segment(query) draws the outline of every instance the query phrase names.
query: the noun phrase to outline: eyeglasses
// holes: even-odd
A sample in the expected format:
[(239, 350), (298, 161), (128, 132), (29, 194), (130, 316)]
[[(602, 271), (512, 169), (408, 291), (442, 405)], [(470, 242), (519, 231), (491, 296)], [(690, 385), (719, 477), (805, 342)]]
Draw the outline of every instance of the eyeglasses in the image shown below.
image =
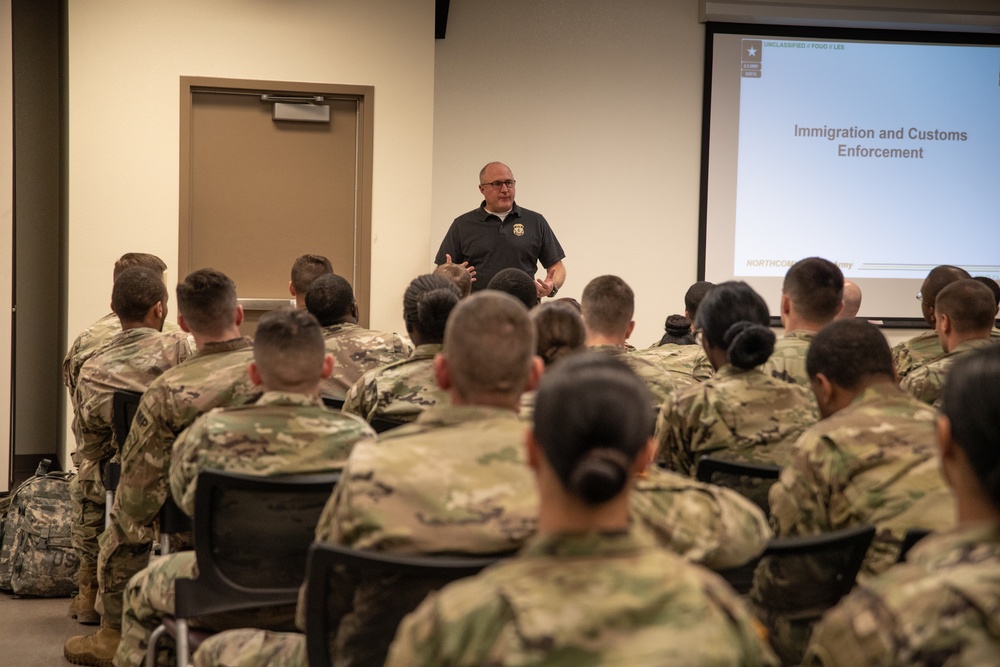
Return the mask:
[(917, 300), (922, 302), (923, 300), (923, 298), (922, 291), (918, 291), (918, 292), (915, 297), (916, 299)]
[(485, 183), (481, 183), (481, 186), (487, 186), (491, 187), (495, 190), (499, 190), (505, 185), (508, 189), (512, 189), (515, 187), (516, 181), (511, 179), (511, 180), (500, 181), (496, 181)]

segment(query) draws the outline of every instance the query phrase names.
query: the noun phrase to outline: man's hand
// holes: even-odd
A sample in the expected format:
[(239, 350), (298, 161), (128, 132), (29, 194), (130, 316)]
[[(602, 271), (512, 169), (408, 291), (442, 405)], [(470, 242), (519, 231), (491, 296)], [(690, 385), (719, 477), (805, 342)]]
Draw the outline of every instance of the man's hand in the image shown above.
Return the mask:
[(547, 270), (546, 278), (542, 279), (536, 279), (536, 289), (539, 300), (547, 296), (551, 293), (554, 286), (554, 275), (557, 269), (555, 265)]
[[(469, 273), (471, 281), (474, 282), (476, 281), (476, 271), (474, 267), (469, 265), (468, 261), (458, 265), (465, 269)], [(451, 258), (450, 254), (446, 254), (446, 263), (454, 263)]]

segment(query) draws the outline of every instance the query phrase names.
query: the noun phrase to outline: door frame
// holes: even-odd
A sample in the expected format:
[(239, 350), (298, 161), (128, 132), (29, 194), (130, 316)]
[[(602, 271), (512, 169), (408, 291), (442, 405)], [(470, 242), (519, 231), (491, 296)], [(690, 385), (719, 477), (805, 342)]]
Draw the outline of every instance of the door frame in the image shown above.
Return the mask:
[(355, 100), (357, 104), (358, 144), (356, 151), (357, 162), (355, 170), (357, 177), (356, 193), (355, 274), (353, 289), (360, 312), (360, 325), (369, 327), (371, 274), (372, 204), (374, 86), (297, 82), (182, 76), (180, 80), (179, 221), (178, 260), (178, 279), (201, 267), (191, 267), (192, 247), (192, 231), (191, 216), (192, 196), (191, 149), (194, 94), (200, 92), (223, 92), (228, 93), (318, 95)]

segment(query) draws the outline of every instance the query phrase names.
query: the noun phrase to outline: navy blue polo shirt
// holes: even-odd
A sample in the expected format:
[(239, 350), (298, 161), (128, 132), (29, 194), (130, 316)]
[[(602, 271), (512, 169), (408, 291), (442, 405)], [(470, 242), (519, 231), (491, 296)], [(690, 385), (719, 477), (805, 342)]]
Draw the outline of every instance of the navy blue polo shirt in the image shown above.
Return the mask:
[(565, 253), (544, 217), (538, 213), (521, 207), (514, 203), (510, 212), (502, 222), (499, 217), (485, 211), (485, 200), (479, 208), (462, 215), (455, 219), (443, 240), (435, 259), (436, 264), (446, 263), (445, 254), (451, 255), (452, 261), (459, 264), (467, 261), (476, 269), (476, 281), (472, 283), (473, 292), (484, 288), (498, 272), (507, 268), (520, 268), (534, 277), (539, 262), (547, 269), (564, 258)]

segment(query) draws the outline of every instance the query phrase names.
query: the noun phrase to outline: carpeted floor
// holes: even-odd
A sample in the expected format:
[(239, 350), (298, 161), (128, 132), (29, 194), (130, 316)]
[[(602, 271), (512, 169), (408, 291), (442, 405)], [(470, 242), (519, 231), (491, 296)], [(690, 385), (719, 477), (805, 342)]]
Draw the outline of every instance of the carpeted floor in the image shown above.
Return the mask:
[(0, 664), (19, 667), (63, 667), (70, 664), (63, 658), (63, 644), (69, 636), (93, 632), (97, 626), (84, 626), (66, 617), (71, 598), (36, 599), (32, 598), (15, 598), (5, 593), (0, 593)]

